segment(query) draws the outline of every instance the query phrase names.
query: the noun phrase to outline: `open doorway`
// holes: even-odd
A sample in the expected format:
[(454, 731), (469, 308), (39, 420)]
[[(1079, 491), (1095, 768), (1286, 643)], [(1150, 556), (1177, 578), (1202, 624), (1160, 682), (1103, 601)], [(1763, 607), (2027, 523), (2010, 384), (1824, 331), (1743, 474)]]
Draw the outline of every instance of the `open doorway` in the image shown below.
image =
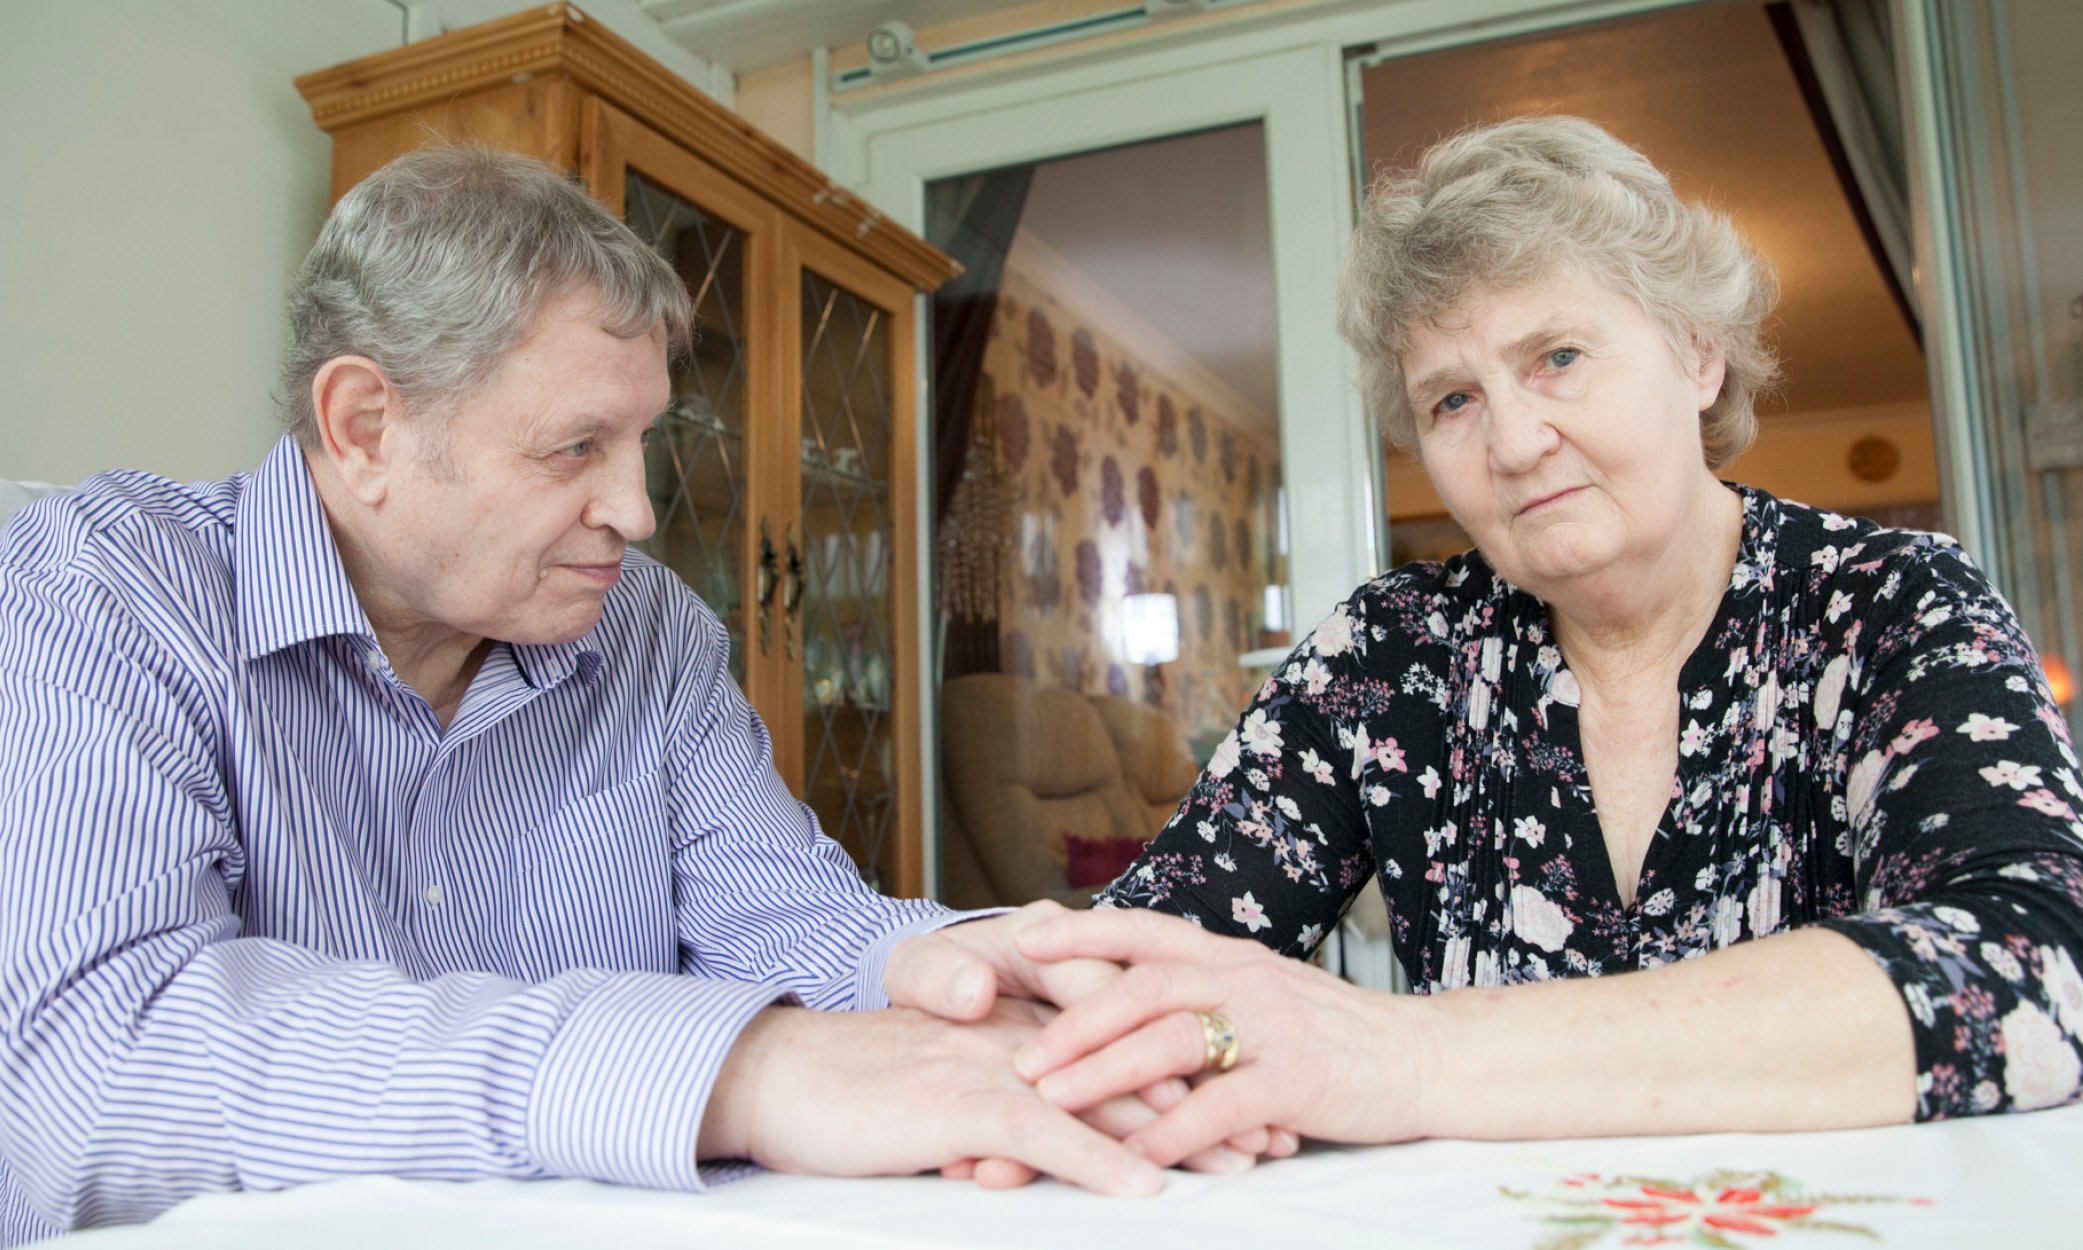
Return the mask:
[(1047, 896), (1077, 906), (1124, 868), (1164, 823), (1261, 678), (1263, 653), (1285, 653), (1291, 630), (1265, 127), (1248, 123), (937, 181), (927, 185), (927, 236), (966, 264), (965, 276), (934, 299), (935, 523), (943, 898), (959, 906), (1016, 904)]
[[(1941, 529), (1939, 484), (1924, 361), (1911, 308), (1862, 215), (1866, 207), (1844, 173), (1833, 135), (1819, 121), (1796, 33), (1765, 4), (1688, 6), (1554, 34), (1391, 59), (1360, 59), (1355, 74), (1362, 185), (1380, 170), (1407, 167), (1431, 142), (1462, 127), (1529, 113), (1574, 114), (1600, 123), (1669, 173), (1679, 194), (1725, 211), (1779, 272), (1783, 292), (1773, 331), (1786, 370), (1783, 387), (1759, 403), (1760, 429), (1756, 445), (1721, 474), (1804, 503), (1916, 528)], [(1452, 554), (1469, 546), (1414, 462), (1387, 448), (1384, 477), (1391, 563)]]

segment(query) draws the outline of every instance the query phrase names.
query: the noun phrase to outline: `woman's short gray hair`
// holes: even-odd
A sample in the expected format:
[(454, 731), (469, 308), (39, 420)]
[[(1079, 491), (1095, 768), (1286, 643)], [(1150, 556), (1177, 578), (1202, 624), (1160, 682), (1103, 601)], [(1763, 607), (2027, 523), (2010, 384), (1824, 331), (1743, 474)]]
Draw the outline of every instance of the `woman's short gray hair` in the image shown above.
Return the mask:
[(332, 209), (293, 283), (287, 301), (291, 339), (280, 377), (290, 430), (308, 444), (316, 435), (311, 382), (325, 362), (344, 355), (365, 356), (379, 364), (414, 413), (445, 417), (455, 403), (488, 381), (550, 300), (577, 290), (598, 292), (600, 328), (621, 338), (635, 338), (663, 328), (669, 353), (684, 353), (691, 331), (692, 301), (672, 266), (573, 180), (541, 160), (478, 146), (429, 148), (399, 156), (349, 190)]
[(1665, 176), (1647, 158), (1591, 122), (1571, 117), (1536, 117), (1466, 130), (1431, 147), (1408, 175), (1385, 174), (1371, 189), (1339, 283), (1339, 327), (1358, 359), (1359, 382), (1391, 441), (1408, 450), (1416, 445), (1416, 422), (1401, 365), (1413, 325), (1446, 314), (1473, 285), (1511, 289), (1576, 266), (1638, 304), (1676, 350), (1720, 351), (1727, 363), (1721, 396), (1700, 417), (1705, 462), (1716, 470), (1744, 451), (1756, 437), (1756, 398), (1777, 379), (1778, 362), (1763, 338), (1762, 322), (1777, 301), (1778, 283), (1769, 263), (1750, 248), (1723, 214), (1679, 199)]

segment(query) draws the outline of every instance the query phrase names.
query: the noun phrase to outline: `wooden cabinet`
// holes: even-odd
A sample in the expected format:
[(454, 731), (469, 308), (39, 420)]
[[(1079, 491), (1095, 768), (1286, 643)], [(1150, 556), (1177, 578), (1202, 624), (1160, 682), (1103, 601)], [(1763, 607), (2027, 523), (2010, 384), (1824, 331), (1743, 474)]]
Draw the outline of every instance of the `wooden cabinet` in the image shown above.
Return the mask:
[(303, 76), (296, 83), (333, 145), (333, 198), (396, 154), (432, 141), (467, 141), (535, 155), (570, 170), (676, 266), (696, 300), (698, 327), (693, 357), (675, 372), (675, 408), (654, 443), (650, 482), (659, 525), (651, 553), (688, 580), (731, 629), (733, 672), (770, 728), (780, 773), (880, 888), (911, 895), (922, 890), (918, 545), (920, 506), (914, 299), (958, 272), (950, 261), (571, 6), (558, 3)]

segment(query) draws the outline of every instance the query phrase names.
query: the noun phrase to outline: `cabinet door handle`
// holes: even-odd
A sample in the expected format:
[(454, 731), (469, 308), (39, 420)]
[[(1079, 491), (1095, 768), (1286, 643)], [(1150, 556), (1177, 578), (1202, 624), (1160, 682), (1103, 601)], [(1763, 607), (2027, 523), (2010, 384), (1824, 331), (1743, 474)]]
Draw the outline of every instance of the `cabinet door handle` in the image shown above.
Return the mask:
[(798, 636), (802, 603), (806, 587), (805, 570), (797, 540), (796, 524), (791, 523), (786, 533), (788, 589), (784, 601), (784, 610), (787, 658), (792, 661), (799, 657)]
[(760, 523), (760, 544), (757, 571), (757, 607), (759, 622), (759, 644), (761, 654), (769, 654), (771, 643), (772, 607), (779, 580), (779, 562), (776, 550), (771, 540), (770, 526), (766, 518), (762, 517)]

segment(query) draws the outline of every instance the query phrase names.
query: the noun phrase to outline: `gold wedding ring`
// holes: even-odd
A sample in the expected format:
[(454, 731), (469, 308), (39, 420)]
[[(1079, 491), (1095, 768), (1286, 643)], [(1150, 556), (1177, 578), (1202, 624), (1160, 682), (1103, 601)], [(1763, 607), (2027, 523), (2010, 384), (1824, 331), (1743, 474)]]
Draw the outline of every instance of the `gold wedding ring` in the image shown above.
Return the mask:
[(1234, 1024), (1225, 1014), (1212, 1011), (1198, 1011), (1196, 1015), (1202, 1031), (1204, 1046), (1202, 1072), (1227, 1072), (1235, 1065), (1239, 1054), (1239, 1040)]

